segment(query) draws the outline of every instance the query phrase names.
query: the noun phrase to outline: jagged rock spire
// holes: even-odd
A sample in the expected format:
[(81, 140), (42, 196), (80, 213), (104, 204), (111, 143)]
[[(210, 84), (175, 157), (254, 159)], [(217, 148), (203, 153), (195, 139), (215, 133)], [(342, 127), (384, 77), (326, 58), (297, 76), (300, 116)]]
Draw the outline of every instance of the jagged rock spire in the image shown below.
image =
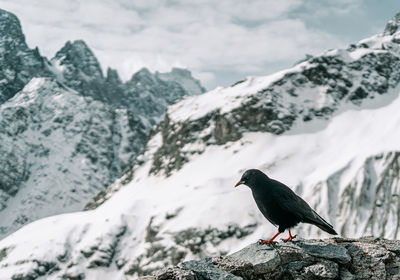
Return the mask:
[(27, 46), (24, 35), (22, 31), (20, 23), (17, 17), (13, 14), (4, 10), (0, 9), (0, 82), (0, 105), (11, 98), (27, 84), (33, 77), (42, 76), (51, 76), (51, 75), (46, 66), (46, 60), (40, 54), (37, 48), (35, 49), (31, 49)]
[(392, 35), (399, 30), (400, 24), (400, 12), (396, 14), (387, 24), (384, 31), (384, 35)]
[(77, 40), (73, 42), (68, 41), (61, 50), (56, 53), (54, 60), (59, 60), (59, 65), (65, 65), (80, 71), (86, 75), (92, 77), (103, 78), (101, 67), (97, 59), (91, 50), (83, 40)]
[(21, 25), (17, 17), (13, 14), (7, 11), (0, 9), (0, 33), (2, 38), (6, 38), (6, 37), (16, 42), (25, 44), (26, 45), (25, 41), (25, 37), (22, 31)]

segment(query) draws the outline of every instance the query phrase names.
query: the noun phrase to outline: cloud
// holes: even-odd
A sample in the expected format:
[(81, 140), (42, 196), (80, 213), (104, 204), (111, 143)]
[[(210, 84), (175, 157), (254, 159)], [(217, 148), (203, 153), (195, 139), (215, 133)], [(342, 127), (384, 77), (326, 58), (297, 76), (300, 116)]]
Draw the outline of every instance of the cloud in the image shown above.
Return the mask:
[[(252, 0), (246, 1), (220, 0), (198, 0), (194, 1), (174, 0), (146, 1), (112, 0), (72, 0), (43, 0), (39, 1), (23, 0), (0, 0), (0, 6), (15, 13), (20, 18), (29, 46), (38, 46), (46, 56), (51, 57), (67, 40), (84, 39), (97, 55), (103, 67), (111, 66), (119, 71), (123, 79), (129, 79), (132, 73), (145, 66), (152, 70), (167, 71), (173, 67), (186, 67), (194, 72), (210, 88), (218, 84), (227, 82), (219, 79), (219, 73), (235, 73), (244, 77), (250, 74), (263, 74), (271, 71), (270, 65), (286, 65), (303, 57), (305, 53), (315, 54), (325, 49), (344, 44), (334, 35), (317, 28), (310, 28), (301, 17), (296, 17), (296, 13), (311, 10), (306, 1), (296, 0), (277, 1), (273, 0)], [(337, 5), (329, 4), (330, 9), (336, 9), (338, 13), (354, 9), (354, 1), (340, 0)], [(320, 12), (315, 11), (314, 16), (318, 16)]]

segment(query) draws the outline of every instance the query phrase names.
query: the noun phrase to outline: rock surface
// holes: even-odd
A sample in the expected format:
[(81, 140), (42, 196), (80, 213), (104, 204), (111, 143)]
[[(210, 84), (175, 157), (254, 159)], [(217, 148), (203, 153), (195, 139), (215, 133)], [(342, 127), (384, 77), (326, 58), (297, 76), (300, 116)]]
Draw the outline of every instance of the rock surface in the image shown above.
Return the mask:
[(79, 210), (94, 196), (123, 172), (134, 160), (146, 140), (145, 130), (141, 121), (126, 109), (118, 109), (89, 97), (84, 97), (62, 86), (52, 78), (34, 78), (22, 91), (0, 106), (0, 187), (0, 237), (20, 227), (27, 222), (52, 214), (58, 214), (74, 210)]
[(205, 279), (215, 280), (220, 279), (300, 279), (304, 280), (313, 279), (399, 279), (400, 267), (400, 241), (394, 241), (369, 237), (357, 239), (334, 238), (323, 240), (300, 240), (288, 243), (279, 243), (272, 245), (261, 245), (254, 243), (233, 254), (223, 257), (208, 258), (196, 261), (183, 262), (176, 266), (156, 272), (154, 276), (140, 278), (157, 280), (170, 279), (186, 279), (190, 280)]
[(13, 14), (0, 9), (0, 104), (12, 97), (19, 91), (34, 77), (44, 77), (53, 76), (48, 67), (48, 61), (41, 56), (38, 49), (30, 49), (25, 42), (25, 37), (22, 31), (20, 23), (17, 17)]
[(119, 77), (117, 71), (110, 68), (107, 71), (107, 75), (103, 76), (100, 64), (92, 51), (83, 40), (77, 40), (73, 42), (68, 41), (60, 51), (51, 60), (58, 78), (69, 87), (79, 92), (84, 95), (119, 108), (125, 108), (132, 112), (142, 120), (148, 132), (151, 127), (159, 122), (165, 113), (168, 106), (184, 96), (189, 95), (196, 95), (205, 92), (205, 90), (198, 81), (194, 79), (188, 70), (174, 68), (169, 73), (151, 73), (147, 68), (143, 68), (137, 72), (133, 74), (130, 80), (126, 82), (122, 82)]

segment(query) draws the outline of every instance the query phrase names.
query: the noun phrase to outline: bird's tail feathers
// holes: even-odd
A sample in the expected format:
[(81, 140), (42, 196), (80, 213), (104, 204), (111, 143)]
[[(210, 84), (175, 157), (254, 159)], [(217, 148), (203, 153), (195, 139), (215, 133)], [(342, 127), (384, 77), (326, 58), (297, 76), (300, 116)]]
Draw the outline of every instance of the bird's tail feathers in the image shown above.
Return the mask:
[(314, 211), (313, 210), (314, 217), (310, 218), (309, 217), (307, 221), (304, 222), (310, 223), (315, 225), (324, 231), (333, 235), (337, 235), (337, 233), (334, 229), (332, 225), (331, 225), (327, 222), (320, 216)]

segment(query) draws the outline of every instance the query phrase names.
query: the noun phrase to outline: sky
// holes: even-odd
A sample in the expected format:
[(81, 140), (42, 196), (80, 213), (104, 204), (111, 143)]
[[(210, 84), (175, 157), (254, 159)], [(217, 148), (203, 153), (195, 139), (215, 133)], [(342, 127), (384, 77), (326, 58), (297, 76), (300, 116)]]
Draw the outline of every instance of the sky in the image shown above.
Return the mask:
[(109, 67), (117, 69), (122, 79), (127, 80), (143, 66), (153, 71), (167, 72), (173, 67), (187, 68), (208, 90), (220, 86), (228, 86), (251, 75), (266, 75), (289, 67), (309, 54), (316, 55), (325, 50), (344, 47), (349, 44), (383, 31), (385, 25), (400, 9), (400, 2), (396, 0), (335, 0), (249, 0), (245, 1), (223, 0), (58, 0), (0, 0), (0, 8), (13, 12), (20, 20), (28, 44), (31, 48), (38, 46), (42, 54), (50, 59), (69, 40), (83, 39), (93, 51), (100, 62), (104, 71)]

